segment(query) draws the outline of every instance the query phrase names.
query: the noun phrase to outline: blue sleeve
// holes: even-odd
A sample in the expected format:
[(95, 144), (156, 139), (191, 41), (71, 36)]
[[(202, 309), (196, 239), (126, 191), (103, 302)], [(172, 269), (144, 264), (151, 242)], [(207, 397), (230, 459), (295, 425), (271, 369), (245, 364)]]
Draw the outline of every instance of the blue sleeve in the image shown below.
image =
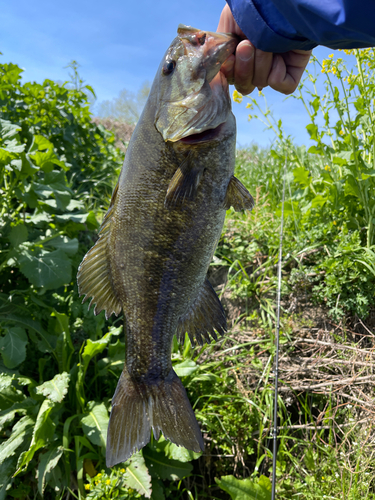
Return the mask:
[(226, 0), (237, 23), (249, 40), (259, 49), (271, 52), (284, 52), (297, 49), (309, 50), (318, 45), (322, 45), (335, 49), (340, 48), (344, 49), (359, 48), (375, 46), (375, 1), (371, 0)]

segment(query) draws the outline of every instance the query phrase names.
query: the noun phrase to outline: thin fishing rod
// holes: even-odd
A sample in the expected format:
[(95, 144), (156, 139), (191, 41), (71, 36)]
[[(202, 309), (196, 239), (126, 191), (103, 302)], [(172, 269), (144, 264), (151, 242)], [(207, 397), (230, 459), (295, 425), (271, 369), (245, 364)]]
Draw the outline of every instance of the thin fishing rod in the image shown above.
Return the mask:
[(272, 482), (272, 492), (271, 499), (276, 500), (276, 470), (277, 448), (278, 427), (277, 424), (278, 402), (278, 374), (279, 352), (280, 313), (281, 305), (281, 284), (282, 262), (283, 236), (284, 214), (285, 188), (287, 159), (286, 157), (284, 168), (282, 202), (280, 236), (278, 267), (278, 279), (277, 302), (277, 311), (276, 334), (276, 349), (275, 360), (274, 377), (275, 381), (274, 398), (273, 436), (273, 459)]

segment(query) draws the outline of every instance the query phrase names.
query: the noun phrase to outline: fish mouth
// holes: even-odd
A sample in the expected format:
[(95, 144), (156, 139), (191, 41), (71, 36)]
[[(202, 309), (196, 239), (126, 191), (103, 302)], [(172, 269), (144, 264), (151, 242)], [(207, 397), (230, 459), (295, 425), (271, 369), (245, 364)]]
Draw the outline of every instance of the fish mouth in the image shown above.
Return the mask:
[(220, 133), (224, 126), (223, 123), (214, 128), (207, 129), (202, 132), (189, 135), (181, 138), (178, 142), (188, 145), (192, 145), (204, 143), (212, 141), (219, 138)]

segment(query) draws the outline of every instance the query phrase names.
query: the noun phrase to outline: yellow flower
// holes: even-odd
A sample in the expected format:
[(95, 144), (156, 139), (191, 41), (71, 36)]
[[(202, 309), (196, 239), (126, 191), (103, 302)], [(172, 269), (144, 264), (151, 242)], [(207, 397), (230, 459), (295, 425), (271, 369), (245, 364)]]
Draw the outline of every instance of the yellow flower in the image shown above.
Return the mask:
[(332, 69), (332, 73), (335, 74), (336, 74), (337, 70), (336, 67), (333, 67)]
[(325, 168), (326, 171), (331, 171), (331, 169), (329, 165), (326, 165)]
[(102, 473), (98, 473), (96, 476), (96, 478), (98, 478), (102, 476)]
[(349, 75), (347, 78), (347, 83), (351, 84), (349, 83), (351, 83), (351, 79)]
[(335, 221), (332, 222), (334, 223), (332, 224), (337, 225), (337, 222)]
[(90, 490), (90, 484), (85, 484), (84, 486), (86, 490)]
[(243, 98), (242, 94), (240, 93), (236, 90), (234, 90), (233, 93), (233, 100), (238, 103), (241, 103)]
[(125, 469), (123, 468), (121, 469), (120, 470), (121, 473), (125, 473)]
[(340, 130), (339, 135), (343, 136), (345, 134), (344, 130)]
[(108, 479), (104, 482), (108, 485), (112, 484), (111, 483), (111, 480), (109, 479)]
[(252, 109), (253, 108), (253, 104), (252, 103), (248, 103), (246, 106), (247, 109)]
[(333, 52), (332, 55), (331, 53), (328, 57), (332, 59), (334, 56)]

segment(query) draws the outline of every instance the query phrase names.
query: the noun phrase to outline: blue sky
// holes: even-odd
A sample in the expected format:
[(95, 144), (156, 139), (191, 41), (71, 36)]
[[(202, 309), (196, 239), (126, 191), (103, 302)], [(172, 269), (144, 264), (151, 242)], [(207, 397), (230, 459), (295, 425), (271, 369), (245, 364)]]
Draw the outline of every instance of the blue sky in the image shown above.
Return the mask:
[[(79, 63), (81, 77), (94, 88), (99, 102), (116, 97), (123, 88), (136, 92), (146, 80), (152, 81), (161, 58), (175, 35), (179, 22), (206, 30), (216, 30), (221, 11), (226, 2), (219, 0), (191, 0), (187, 2), (159, 0), (149, 0), (125, 1), (113, 0), (105, 2), (78, 0), (67, 0), (58, 2), (39, 0), (33, 2), (22, 0), (13, 1), (0, 0), (1, 24), (0, 40), (1, 62), (14, 62), (24, 69), (24, 80), (41, 82), (47, 78), (66, 81), (70, 70), (64, 68), (73, 59)], [(282, 118), (286, 133), (292, 135), (299, 144), (308, 143), (308, 137), (304, 127), (308, 123), (302, 103), (265, 88), (266, 98), (276, 118)], [(239, 146), (245, 146), (255, 142), (264, 146), (269, 145), (274, 135), (265, 131), (261, 123), (254, 121), (248, 122), (246, 106), (234, 103), (233, 107), (237, 120)], [(320, 47), (313, 52), (320, 59), (333, 52), (330, 48)]]

